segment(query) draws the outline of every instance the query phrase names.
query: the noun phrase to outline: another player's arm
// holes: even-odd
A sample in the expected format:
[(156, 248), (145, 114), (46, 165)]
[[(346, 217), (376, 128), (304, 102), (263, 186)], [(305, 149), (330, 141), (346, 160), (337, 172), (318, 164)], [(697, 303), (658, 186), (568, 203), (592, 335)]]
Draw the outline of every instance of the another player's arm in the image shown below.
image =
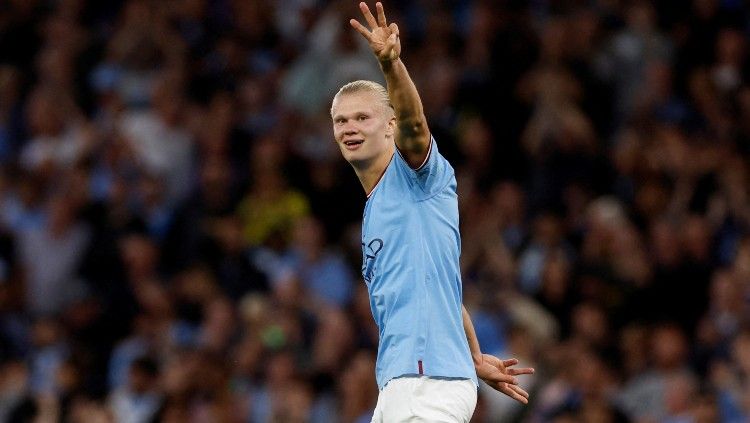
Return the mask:
[(394, 23), (388, 24), (386, 20), (383, 7), (380, 2), (376, 3), (377, 19), (373, 16), (366, 4), (362, 2), (359, 6), (365, 19), (370, 27), (369, 30), (353, 18), (349, 23), (366, 38), (379, 62), (385, 78), (390, 100), (394, 108), (397, 126), (396, 145), (411, 167), (416, 168), (423, 163), (429, 149), (430, 135), (419, 94), (404, 64), (400, 58), (401, 47), (398, 26)]
[(518, 386), (518, 381), (514, 376), (525, 374), (533, 374), (534, 368), (510, 368), (518, 363), (518, 359), (512, 359), (502, 360), (494, 356), (482, 353), (480, 347), (470, 316), (466, 309), (462, 304), (462, 314), (464, 330), (468, 341), (477, 376), (494, 389), (522, 403), (527, 404), (529, 395), (527, 392)]

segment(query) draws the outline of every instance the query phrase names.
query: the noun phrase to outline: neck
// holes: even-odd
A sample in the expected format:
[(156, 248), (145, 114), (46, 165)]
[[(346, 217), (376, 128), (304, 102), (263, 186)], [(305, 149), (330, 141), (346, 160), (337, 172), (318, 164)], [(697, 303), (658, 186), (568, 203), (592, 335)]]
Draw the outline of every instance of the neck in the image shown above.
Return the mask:
[(366, 194), (369, 195), (373, 190), (383, 175), (394, 153), (395, 146), (391, 145), (384, 153), (366, 162), (352, 163), (352, 165), (359, 180)]

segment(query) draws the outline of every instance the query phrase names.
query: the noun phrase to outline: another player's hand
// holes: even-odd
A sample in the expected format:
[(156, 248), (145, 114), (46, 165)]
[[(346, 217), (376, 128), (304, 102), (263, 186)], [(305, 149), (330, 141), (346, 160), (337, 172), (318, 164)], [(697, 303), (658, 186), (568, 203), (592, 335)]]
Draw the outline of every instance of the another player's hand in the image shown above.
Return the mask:
[(360, 2), (359, 6), (364, 17), (370, 28), (369, 30), (355, 19), (350, 19), (350, 25), (365, 37), (377, 58), (380, 62), (384, 63), (396, 60), (400, 57), (401, 47), (398, 27), (395, 23), (387, 24), (382, 3), (376, 2), (376, 8), (378, 16), (376, 20), (366, 3)]
[(518, 363), (518, 359), (512, 359), (502, 360), (494, 356), (487, 354), (483, 354), (481, 363), (475, 363), (475, 369), (478, 377), (494, 389), (524, 404), (528, 403), (529, 394), (519, 386), (515, 376), (534, 373), (534, 368), (510, 368)]

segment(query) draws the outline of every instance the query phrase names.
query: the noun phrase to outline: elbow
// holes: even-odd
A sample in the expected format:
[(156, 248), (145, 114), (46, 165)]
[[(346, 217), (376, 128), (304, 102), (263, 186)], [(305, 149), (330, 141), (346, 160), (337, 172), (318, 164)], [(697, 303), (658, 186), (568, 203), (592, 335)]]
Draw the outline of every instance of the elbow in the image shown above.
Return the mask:
[(417, 119), (412, 120), (409, 124), (409, 126), (412, 132), (419, 135), (424, 134), (427, 132), (427, 127), (426, 123), (424, 119), (417, 118)]
[(399, 129), (401, 133), (409, 137), (416, 138), (426, 136), (428, 131), (426, 122), (424, 118), (419, 118), (415, 117), (413, 118), (399, 119)]
[(418, 156), (426, 152), (429, 148), (430, 136), (429, 131), (425, 119), (413, 119), (399, 120), (397, 143), (401, 150), (413, 153)]

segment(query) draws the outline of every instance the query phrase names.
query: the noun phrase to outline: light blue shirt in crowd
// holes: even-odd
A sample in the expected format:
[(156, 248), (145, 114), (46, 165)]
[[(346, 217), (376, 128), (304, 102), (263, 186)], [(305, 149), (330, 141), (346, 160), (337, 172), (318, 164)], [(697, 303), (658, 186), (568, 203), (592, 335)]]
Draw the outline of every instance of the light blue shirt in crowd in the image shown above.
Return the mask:
[(362, 273), (369, 292), (371, 310), (380, 334), (375, 376), (380, 390), (394, 377), (421, 374), (432, 377), (460, 378), (477, 380), (462, 321), (462, 285), (459, 267), (460, 245), (459, 221), (455, 174), (453, 168), (439, 152), (435, 140), (431, 139), (431, 145), (426, 162), (417, 170), (412, 169), (398, 151), (394, 154), (383, 175), (368, 198), (363, 216), (362, 239), (363, 256)]

